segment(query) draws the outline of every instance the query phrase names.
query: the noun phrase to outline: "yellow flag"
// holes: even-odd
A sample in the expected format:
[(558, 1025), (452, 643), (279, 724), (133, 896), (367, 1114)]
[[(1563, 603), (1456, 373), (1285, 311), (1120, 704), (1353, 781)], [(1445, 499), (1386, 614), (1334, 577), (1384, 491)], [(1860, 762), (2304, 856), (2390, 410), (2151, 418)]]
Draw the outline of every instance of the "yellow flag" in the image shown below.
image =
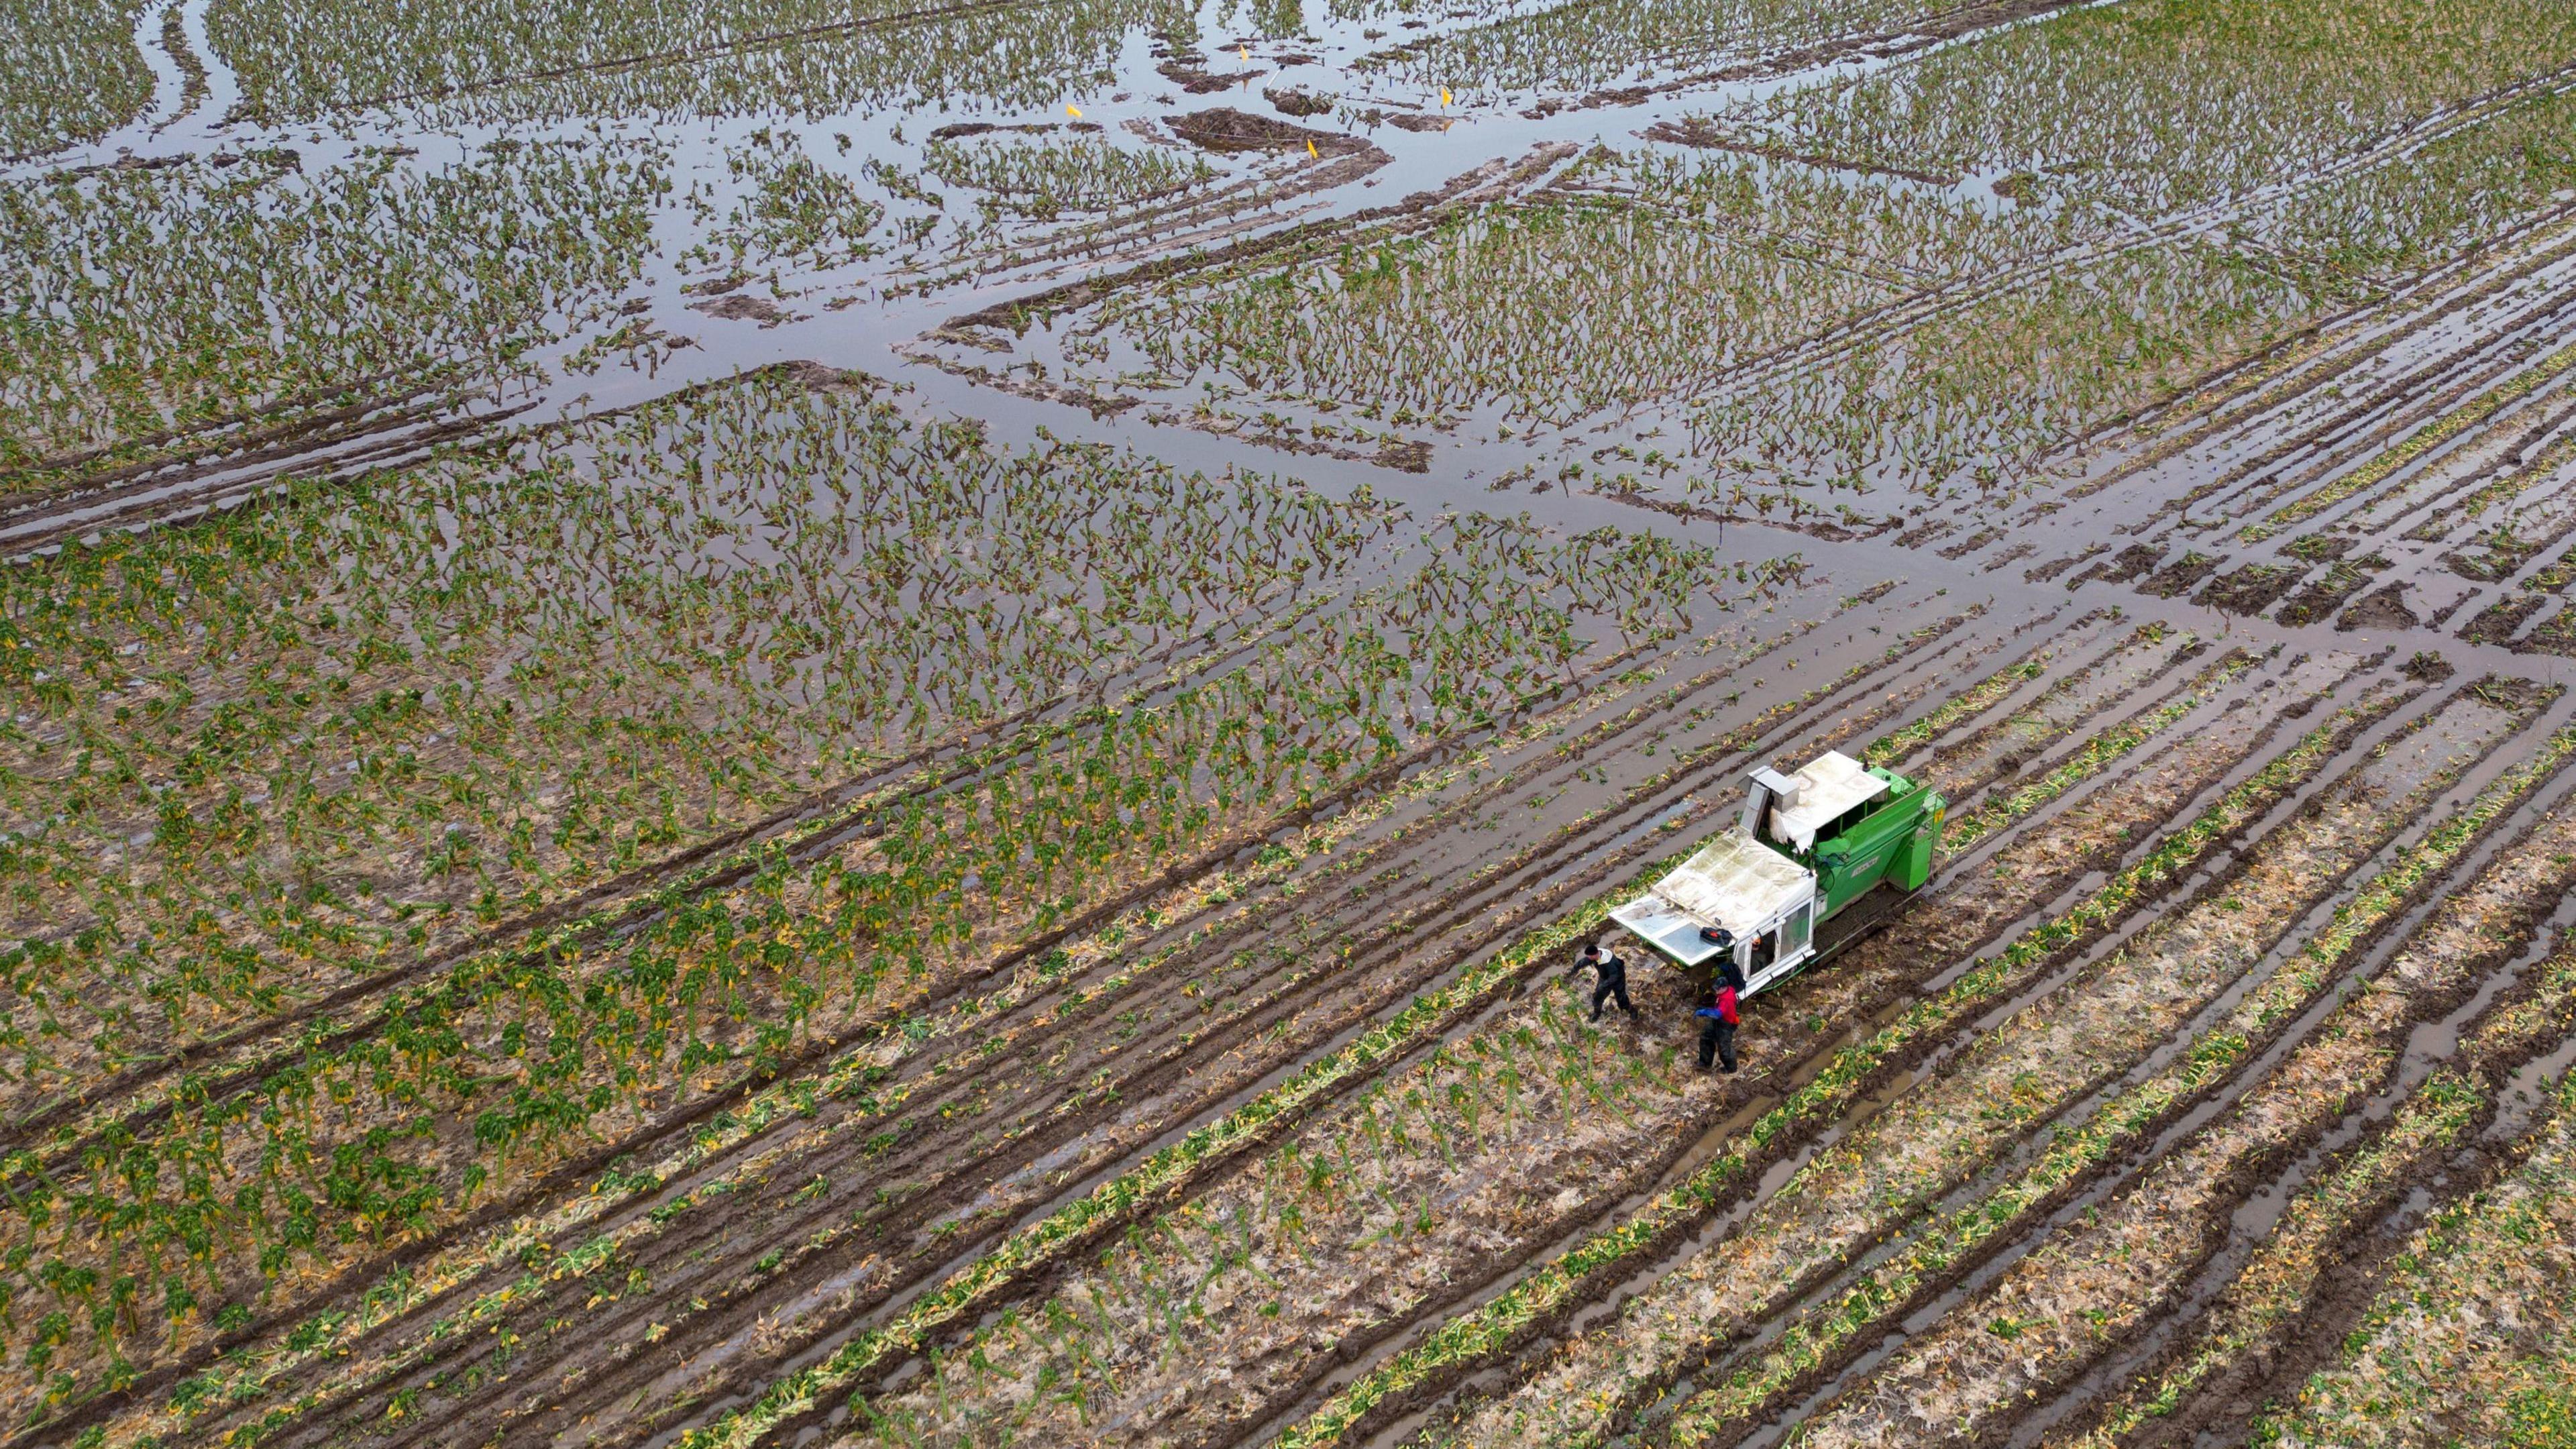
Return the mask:
[(1249, 57), (1248, 50), (1248, 46), (1239, 46), (1239, 55), (1242, 60), (1248, 61)]
[(1307, 143), (1307, 147), (1311, 157), (1318, 157), (1319, 154), (1316, 149), (1314, 142), (1310, 139)]
[(1441, 94), (1442, 103), (1444, 107), (1452, 103), (1452, 98), (1450, 90), (1444, 85)]
[(1068, 115), (1076, 118), (1080, 118), (1082, 113), (1078, 107), (1068, 103), (1065, 108)]

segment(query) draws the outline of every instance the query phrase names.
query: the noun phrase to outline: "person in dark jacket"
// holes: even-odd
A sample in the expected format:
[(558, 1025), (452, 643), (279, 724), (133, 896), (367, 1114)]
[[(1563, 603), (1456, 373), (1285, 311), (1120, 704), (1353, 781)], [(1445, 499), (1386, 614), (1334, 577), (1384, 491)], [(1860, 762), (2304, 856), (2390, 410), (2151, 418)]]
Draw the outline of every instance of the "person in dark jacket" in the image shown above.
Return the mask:
[(1626, 984), (1624, 959), (1614, 953), (1604, 955), (1598, 944), (1585, 946), (1576, 970), (1589, 966), (1596, 971), (1596, 983), (1593, 995), (1591, 1021), (1599, 1021), (1606, 1002), (1614, 997), (1622, 1010), (1633, 1018), (1639, 1015), (1629, 998)]

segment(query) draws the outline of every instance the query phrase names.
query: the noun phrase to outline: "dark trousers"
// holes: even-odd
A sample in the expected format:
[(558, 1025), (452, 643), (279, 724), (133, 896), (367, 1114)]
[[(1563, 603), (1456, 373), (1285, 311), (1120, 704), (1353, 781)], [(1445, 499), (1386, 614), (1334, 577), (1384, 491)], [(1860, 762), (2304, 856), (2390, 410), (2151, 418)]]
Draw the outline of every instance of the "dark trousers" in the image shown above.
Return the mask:
[(1737, 1071), (1736, 1036), (1737, 1028), (1715, 1018), (1704, 1018), (1699, 1041), (1698, 1065), (1704, 1071), (1711, 1066), (1713, 1058), (1722, 1061), (1724, 1070), (1729, 1073)]
[(1624, 978), (1614, 978), (1597, 985), (1593, 997), (1591, 1020), (1599, 1020), (1606, 1002), (1615, 997), (1619, 1007), (1633, 1017), (1638, 1013), (1629, 998)]

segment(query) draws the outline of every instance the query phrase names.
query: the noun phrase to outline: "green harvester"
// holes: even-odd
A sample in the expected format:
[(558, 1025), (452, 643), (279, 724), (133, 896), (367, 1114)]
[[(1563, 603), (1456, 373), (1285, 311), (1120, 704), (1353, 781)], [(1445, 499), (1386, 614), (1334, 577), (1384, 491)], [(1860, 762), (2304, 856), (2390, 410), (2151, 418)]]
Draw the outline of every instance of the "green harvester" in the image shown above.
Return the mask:
[(1921, 887), (1929, 877), (1947, 809), (1943, 796), (1902, 776), (1830, 751), (1791, 776), (1765, 766), (1750, 774), (1747, 799), (1735, 826), (1709, 841), (1644, 895), (1612, 912), (1612, 919), (1684, 968), (1710, 969), (1715, 958), (1731, 950), (1749, 995), (1836, 952), (1885, 916), (1886, 907)]

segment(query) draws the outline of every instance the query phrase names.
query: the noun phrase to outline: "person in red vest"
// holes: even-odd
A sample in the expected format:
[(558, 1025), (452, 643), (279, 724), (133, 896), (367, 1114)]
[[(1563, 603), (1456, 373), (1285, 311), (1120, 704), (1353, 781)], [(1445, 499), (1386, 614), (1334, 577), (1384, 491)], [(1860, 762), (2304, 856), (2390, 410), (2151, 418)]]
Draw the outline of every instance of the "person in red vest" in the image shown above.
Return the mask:
[[(1713, 1059), (1721, 1063), (1723, 1072), (1730, 1074), (1737, 1072), (1736, 1034), (1740, 1019), (1738, 1008), (1740, 980), (1729, 951), (1719, 957), (1720, 976), (1713, 980), (1696, 1015), (1702, 1020), (1699, 1048), (1699, 1068), (1704, 1071), (1709, 1069)], [(1731, 938), (1719, 943), (1722, 947), (1732, 947)]]

